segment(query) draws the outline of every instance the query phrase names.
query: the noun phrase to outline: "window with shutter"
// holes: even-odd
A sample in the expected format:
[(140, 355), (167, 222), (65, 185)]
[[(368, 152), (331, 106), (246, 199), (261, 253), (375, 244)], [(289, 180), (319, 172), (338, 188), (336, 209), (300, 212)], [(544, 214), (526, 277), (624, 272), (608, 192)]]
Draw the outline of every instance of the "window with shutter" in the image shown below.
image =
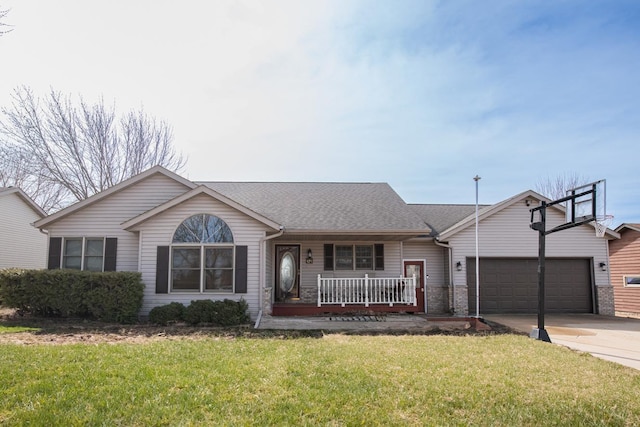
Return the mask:
[(227, 224), (221, 219), (216, 216), (208, 214), (198, 214), (188, 218), (179, 225), (173, 236), (169, 257), (170, 272), (169, 277), (170, 292), (235, 292), (239, 291), (234, 287), (238, 285), (237, 257), (241, 256), (239, 247), (234, 245), (233, 235)]

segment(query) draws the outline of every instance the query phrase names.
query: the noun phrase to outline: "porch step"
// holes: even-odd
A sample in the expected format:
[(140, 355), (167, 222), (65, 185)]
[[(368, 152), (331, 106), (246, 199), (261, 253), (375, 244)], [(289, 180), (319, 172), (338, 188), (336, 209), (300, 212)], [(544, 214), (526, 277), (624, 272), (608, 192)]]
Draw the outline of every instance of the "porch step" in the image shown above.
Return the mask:
[(328, 319), (329, 321), (342, 322), (383, 322), (387, 321), (386, 316), (329, 316)]
[(365, 307), (366, 306), (353, 305), (343, 307), (339, 305), (327, 305), (320, 307), (314, 304), (294, 303), (275, 303), (272, 308), (272, 316), (301, 316), (322, 315), (338, 317), (359, 317), (352, 314), (355, 313), (367, 313), (364, 315), (369, 315), (374, 317), (382, 315), (386, 313), (417, 313), (419, 310), (417, 306), (395, 305), (391, 307), (387, 305), (380, 305)]

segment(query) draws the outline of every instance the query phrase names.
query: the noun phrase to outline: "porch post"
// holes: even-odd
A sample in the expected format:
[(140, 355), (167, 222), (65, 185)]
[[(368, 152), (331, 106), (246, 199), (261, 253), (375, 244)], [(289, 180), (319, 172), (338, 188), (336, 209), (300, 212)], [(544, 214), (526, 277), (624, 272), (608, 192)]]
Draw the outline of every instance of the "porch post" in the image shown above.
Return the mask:
[(365, 303), (365, 307), (368, 307), (369, 305), (368, 287), (369, 285), (368, 274), (365, 274), (364, 287)]
[(416, 306), (417, 306), (417, 299), (415, 291), (417, 288), (416, 276), (414, 272), (413, 277), (413, 283), (411, 295), (413, 296), (414, 300), (413, 305)]
[(317, 307), (320, 307), (321, 305), (321, 274), (318, 274), (317, 279), (318, 294), (317, 301)]

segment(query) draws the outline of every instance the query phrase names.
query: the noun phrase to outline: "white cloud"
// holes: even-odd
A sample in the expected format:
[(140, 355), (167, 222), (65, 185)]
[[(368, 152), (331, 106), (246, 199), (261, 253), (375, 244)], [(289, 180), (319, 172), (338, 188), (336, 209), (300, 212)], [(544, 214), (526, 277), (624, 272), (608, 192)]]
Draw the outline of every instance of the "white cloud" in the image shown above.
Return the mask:
[[(11, 88), (23, 83), (45, 92), (50, 85), (62, 91), (115, 100), (122, 109), (143, 107), (151, 114), (169, 121), (175, 127), (176, 145), (190, 156), (187, 173), (193, 179), (310, 180), (388, 181), (411, 202), (473, 202), (473, 175), (479, 173), (485, 202), (495, 202), (533, 186), (540, 177), (573, 171), (595, 178), (611, 178), (610, 193), (619, 198), (610, 205), (621, 207), (624, 199), (638, 198), (637, 190), (620, 191), (620, 187), (639, 188), (638, 179), (630, 173), (633, 157), (622, 155), (636, 146), (640, 125), (637, 103), (640, 87), (639, 29), (632, 20), (634, 3), (530, 2), (502, 2), (488, 5), (475, 2), (255, 1), (117, 1), (102, 3), (80, 1), (6, 0), (16, 30), (0, 39), (0, 50), (7, 65), (0, 83), (0, 105), (6, 105)], [(615, 167), (603, 159), (603, 146), (618, 155)]]

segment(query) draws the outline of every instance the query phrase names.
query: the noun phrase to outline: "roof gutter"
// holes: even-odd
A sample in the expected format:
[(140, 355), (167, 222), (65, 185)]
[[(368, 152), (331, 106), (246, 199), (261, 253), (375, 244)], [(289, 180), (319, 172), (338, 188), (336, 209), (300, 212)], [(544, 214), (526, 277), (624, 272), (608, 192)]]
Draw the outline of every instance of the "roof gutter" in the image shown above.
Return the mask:
[(433, 241), (436, 245), (441, 247), (447, 249), (448, 257), (447, 268), (448, 266), (448, 281), (447, 285), (449, 297), (449, 311), (454, 314), (455, 310), (454, 300), (453, 277), (453, 257), (452, 252), (453, 248), (448, 243), (444, 243), (440, 242), (437, 238), (434, 238)]
[(429, 229), (408, 229), (386, 230), (367, 229), (359, 230), (343, 230), (337, 229), (333, 230), (319, 229), (288, 229), (287, 234), (300, 234), (329, 235), (333, 235), (337, 234), (344, 235), (369, 235), (373, 234), (380, 235), (392, 235), (396, 234), (413, 235), (428, 235), (431, 230)]
[(255, 323), (254, 328), (258, 328), (262, 318), (263, 312), (264, 297), (265, 285), (265, 274), (266, 252), (266, 242), (273, 239), (277, 238), (283, 235), (285, 231), (284, 226), (280, 226), (280, 231), (272, 235), (266, 236), (266, 235), (260, 239), (260, 265), (259, 269), (260, 273), (259, 282), (259, 309), (258, 316)]

